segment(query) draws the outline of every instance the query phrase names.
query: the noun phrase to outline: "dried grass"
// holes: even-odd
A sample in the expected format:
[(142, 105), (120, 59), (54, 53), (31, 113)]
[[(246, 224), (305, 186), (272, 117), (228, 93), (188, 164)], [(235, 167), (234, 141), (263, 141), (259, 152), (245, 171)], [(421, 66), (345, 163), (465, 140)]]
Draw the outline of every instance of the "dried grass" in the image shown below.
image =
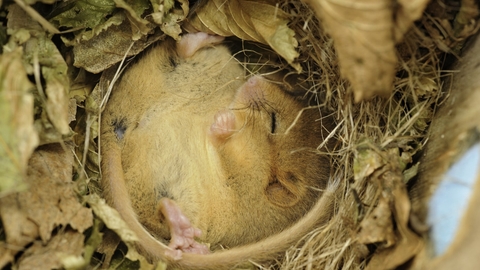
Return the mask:
[(313, 12), (300, 1), (288, 0), (280, 7), (290, 12), (293, 26), (300, 44), (300, 58), (298, 62), (302, 64), (303, 71), (312, 86), (310, 91), (316, 93), (326, 93), (324, 101), (319, 102), (319, 106), (325, 107), (334, 113), (337, 125), (333, 137), (341, 144), (331, 153), (336, 173), (344, 174), (343, 194), (337, 199), (335, 214), (329, 223), (314, 230), (303, 238), (296, 246), (291, 247), (275, 265), (266, 266), (262, 269), (363, 269), (366, 264), (365, 256), (370, 255), (366, 245), (358, 243), (355, 235), (359, 230), (360, 221), (377, 205), (381, 190), (378, 184), (365, 177), (354, 180), (353, 165), (357, 149), (362, 142), (367, 142), (368, 147), (380, 152), (389, 148), (399, 148), (401, 152), (415, 154), (425, 143), (428, 124), (441, 97), (440, 90), (442, 83), (442, 62), (439, 58), (442, 54), (431, 38), (421, 30), (421, 23), (409, 32), (402, 43), (398, 47), (397, 77), (394, 83), (394, 91), (389, 98), (376, 98), (370, 101), (354, 104), (350, 86), (339, 74), (338, 60), (333, 47), (333, 42), (325, 33)]
[[(398, 61), (393, 93), (387, 98), (379, 98), (355, 104), (350, 84), (341, 77), (339, 63), (332, 40), (325, 32), (313, 11), (300, 0), (281, 0), (279, 7), (290, 14), (290, 27), (294, 29), (298, 41), (300, 57), (296, 62), (301, 65), (310, 92), (316, 95), (319, 107), (332, 113), (337, 124), (329, 138), (319, 138), (318, 149), (322, 148), (328, 139), (337, 142), (337, 147), (326, 154), (332, 156), (332, 175), (343, 175), (342, 191), (337, 198), (333, 218), (326, 224), (311, 231), (274, 263), (267, 265), (254, 264), (261, 269), (364, 269), (373, 255), (372, 249), (382, 250), (382, 243), (376, 242), (369, 243), (361, 242), (358, 237), (362, 221), (372, 213), (382, 197), (382, 187), (377, 175), (388, 171), (388, 166), (374, 169), (378, 174), (362, 174), (354, 170), (360, 150), (368, 149), (384, 158), (390, 149), (398, 149), (398, 159), (386, 161), (393, 163), (403, 163), (401, 170), (408, 170), (427, 140), (427, 129), (436, 109), (448, 95), (449, 86), (442, 86), (445, 76), (450, 76), (453, 71), (443, 70), (447, 55), (458, 56), (466, 38), (477, 32), (479, 25), (476, 21), (479, 11), (474, 0), (459, 1), (447, 0), (432, 1), (422, 17), (397, 46)], [(101, 100), (100, 85), (93, 92), (88, 81), (84, 95), (83, 107), (76, 122), (74, 142), (77, 146), (75, 155), (79, 190), (83, 193), (100, 193), (98, 182), (100, 175), (97, 142), (99, 114), (104, 104)], [(14, 1), (51, 33), (59, 33), (40, 14), (19, 0)], [(38, 59), (34, 59), (35, 64), (34, 76), (44, 102), (46, 97), (42, 90)]]
[[(311, 92), (318, 95), (318, 106), (332, 112), (336, 122), (332, 135), (327, 138), (339, 142), (335, 150), (326, 154), (332, 155), (332, 175), (343, 175), (342, 194), (337, 198), (334, 215), (329, 223), (315, 229), (304, 237), (273, 264), (265, 265), (254, 264), (261, 269), (363, 269), (371, 252), (365, 244), (359, 243), (357, 237), (361, 220), (371, 212), (377, 204), (382, 191), (377, 182), (367, 177), (359, 177), (354, 174), (354, 164), (358, 147), (366, 147), (380, 153), (388, 149), (395, 148), (411, 157), (421, 149), (427, 140), (426, 133), (436, 107), (445, 95), (441, 93), (442, 77), (452, 74), (442, 69), (444, 54), (423, 25), (428, 23), (425, 18), (406, 34), (403, 42), (397, 46), (399, 60), (393, 94), (388, 98), (376, 98), (372, 100), (355, 104), (349, 83), (341, 78), (338, 59), (333, 46), (333, 41), (326, 35), (313, 11), (299, 0), (285, 0), (279, 7), (291, 15), (291, 26), (295, 31), (299, 45), (300, 57), (297, 62), (301, 64)], [(325, 143), (323, 139), (319, 141), (319, 149)]]

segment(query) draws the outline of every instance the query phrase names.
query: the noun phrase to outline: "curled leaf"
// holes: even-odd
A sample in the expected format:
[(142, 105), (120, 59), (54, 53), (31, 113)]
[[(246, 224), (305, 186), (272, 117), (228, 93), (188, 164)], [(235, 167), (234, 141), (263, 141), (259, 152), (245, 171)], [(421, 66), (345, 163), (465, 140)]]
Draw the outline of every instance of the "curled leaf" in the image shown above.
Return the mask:
[[(184, 21), (189, 12), (189, 6), (187, 0), (179, 0), (181, 8), (174, 8), (174, 0), (164, 1), (163, 6), (163, 13), (156, 12), (152, 14), (155, 22), (159, 25), (161, 30), (167, 35), (170, 36), (176, 40), (178, 40), (179, 36), (182, 32), (179, 23)], [(162, 8), (162, 5), (158, 6)]]
[[(5, 242), (0, 245), (6, 247), (6, 253), (13, 255), (30, 246), (29, 251), (24, 253), (21, 261), (33, 263), (39, 258), (46, 258), (43, 256), (55, 254), (58, 250), (54, 248), (58, 243), (55, 239), (63, 234), (56, 229), (60, 227), (68, 228), (67, 233), (79, 241), (73, 250), (68, 251), (69, 255), (79, 255), (83, 249), (83, 234), (92, 224), (92, 211), (79, 203), (72, 182), (72, 176), (73, 156), (72, 149), (65, 149), (59, 144), (50, 144), (38, 148), (33, 154), (29, 160), (25, 182), (30, 186), (28, 190), (13, 193), (0, 198), (0, 215), (3, 225), (2, 229), (5, 236)], [(31, 265), (23, 269), (32, 269)], [(59, 268), (60, 264), (52, 267)], [(42, 268), (51, 269), (50, 267), (38, 267)]]
[(395, 46), (396, 42), (400, 41), (413, 22), (420, 17), (428, 2), (427, 0), (407, 1), (398, 1), (394, 7), (389, 0), (350, 0), (339, 2), (324, 0), (303, 0), (314, 9), (324, 25), (326, 30), (333, 37), (340, 64), (341, 74), (351, 82), (356, 102), (370, 98), (377, 94), (386, 96), (391, 93), (397, 60)]
[(288, 26), (289, 20), (289, 16), (272, 1), (263, 2), (243, 0), (224, 1), (218, 0), (213, 0), (208, 2), (198, 10), (189, 22), (191, 27), (199, 31), (202, 31), (223, 36), (236, 36), (242, 39), (259, 42), (268, 45), (291, 65), (300, 71), (300, 66), (293, 62), (299, 55), (296, 49), (298, 43), (294, 36), (294, 31)]
[(25, 186), (21, 184), (26, 173), (27, 164), (30, 157), (38, 143), (38, 137), (33, 124), (33, 105), (34, 99), (31, 93), (33, 86), (28, 79), (27, 74), (22, 62), (22, 50), (18, 48), (10, 52), (4, 52), (0, 57), (0, 160), (0, 194), (20, 189)]
[(93, 210), (93, 211), (106, 225), (109, 228), (119, 235), (121, 239), (127, 243), (132, 243), (138, 240), (135, 234), (128, 226), (117, 211), (106, 204), (105, 200), (100, 198), (97, 194), (91, 194), (86, 197), (88, 203)]
[(49, 125), (53, 125), (51, 132), (50, 137), (56, 137), (58, 142), (60, 138), (59, 134), (66, 135), (71, 132), (68, 121), (68, 101), (67, 94), (70, 87), (67, 72), (67, 65), (65, 61), (56, 46), (39, 24), (29, 18), (28, 14), (16, 5), (9, 6), (8, 22), (9, 32), (12, 36), (8, 46), (11, 49), (20, 45), (24, 47), (24, 51), (23, 60), (26, 65), (28, 73), (34, 75), (36, 86), (36, 93), (38, 100), (42, 107), (41, 109), (42, 113), (36, 113), (41, 115), (41, 125), (43, 130), (46, 130)]
[[(37, 38), (32, 38), (27, 41), (26, 45), (25, 56), (33, 66), (34, 70), (40, 71), (45, 83), (45, 90), (39, 90), (46, 92), (43, 94), (43, 100), (48, 119), (59, 133), (65, 135), (69, 133), (70, 129), (68, 125), (68, 101), (67, 94), (70, 88), (69, 81), (67, 74), (67, 66), (63, 58), (54, 43), (44, 35), (37, 35)], [(40, 82), (37, 82), (37, 86), (43, 88)], [(37, 81), (40, 75), (38, 74)]]
[(377, 169), (385, 165), (385, 161), (383, 160), (381, 155), (372, 149), (365, 149), (359, 148), (361, 149), (357, 149), (354, 161), (353, 169), (354, 173), (354, 178), (356, 181), (366, 177), (370, 175)]
[(108, 21), (108, 18), (115, 9), (115, 3), (111, 0), (98, 0), (93, 4), (87, 0), (80, 0), (76, 1), (66, 1), (58, 4), (53, 12), (53, 16), (49, 21), (58, 27), (77, 28), (93, 28)]
[[(98, 36), (87, 41), (75, 45), (73, 50), (74, 54), (74, 66), (83, 68), (88, 71), (94, 73), (99, 73), (119, 62), (125, 57), (136, 55), (152, 43), (162, 38), (164, 36), (156, 34), (149, 37), (144, 36), (136, 42), (133, 42), (130, 37), (131, 33), (131, 29), (129, 23), (125, 21), (118, 26), (114, 25), (108, 29), (110, 30), (101, 32)], [(132, 46), (130, 50), (128, 49)]]
[(146, 35), (150, 33), (153, 29), (153, 25), (148, 21), (140, 17), (140, 16), (145, 10), (149, 8), (149, 4), (147, 0), (141, 1), (134, 1), (114, 0), (116, 6), (125, 10), (126, 11), (126, 15), (131, 24), (132, 40), (137, 40)]

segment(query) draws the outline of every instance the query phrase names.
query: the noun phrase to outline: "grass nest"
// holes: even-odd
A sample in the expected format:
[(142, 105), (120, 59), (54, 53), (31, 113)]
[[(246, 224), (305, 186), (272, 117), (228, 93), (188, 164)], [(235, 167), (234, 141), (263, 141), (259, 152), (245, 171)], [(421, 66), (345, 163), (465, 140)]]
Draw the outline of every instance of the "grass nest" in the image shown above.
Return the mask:
[[(472, 1), (426, 1), (411, 14), (419, 13), (418, 18), (409, 18), (405, 24), (397, 22), (386, 29), (395, 34), (377, 42), (382, 51), (360, 38), (360, 45), (346, 43), (337, 36), (367, 36), (378, 29), (349, 15), (372, 12), (367, 5), (359, 5), (336, 7), (326, 1), (266, 0), (262, 2), (283, 19), (275, 27), (286, 27), (294, 33), (295, 41), (287, 38), (287, 46), (281, 47), (265, 38), (267, 32), (249, 39), (268, 45), (281, 56), (291, 69), (301, 73), (311, 87), (307, 90), (320, 96), (318, 105), (333, 114), (337, 126), (326, 140), (335, 140), (338, 146), (327, 154), (332, 157), (332, 175), (343, 175), (342, 191), (337, 197), (333, 218), (326, 224), (313, 230), (274, 262), (265, 265), (253, 264), (260, 269), (362, 269), (393, 268), (411, 265), (419, 252), (425, 249), (425, 231), (415, 225), (425, 217), (415, 217), (409, 197), (409, 189), (415, 184), (419, 156), (427, 140), (427, 131), (436, 109), (449, 94), (449, 85), (444, 85), (445, 79), (453, 73), (447, 68), (458, 56), (467, 38), (477, 32), (478, 6)], [(29, 129), (29, 136), (7, 142), (15, 152), (1, 151), (3, 161), (18, 160), (14, 170), (3, 178), (18, 179), (10, 183), (2, 179), (0, 213), (2, 217), (2, 229), (0, 233), (0, 249), (6, 252), (0, 259), (1, 267), (15, 266), (28, 268), (30, 260), (42, 252), (42, 247), (31, 250), (36, 239), (42, 239), (43, 248), (57, 236), (74, 237), (65, 233), (71, 230), (78, 233), (77, 246), (54, 264), (44, 263), (45, 268), (84, 268), (105, 262), (113, 266), (152, 268), (143, 258), (129, 249), (127, 259), (121, 253), (126, 251), (104, 224), (118, 235), (130, 248), (132, 242), (127, 233), (114, 226), (119, 219), (99, 198), (99, 161), (97, 144), (99, 112), (102, 106), (101, 90), (107, 88), (117, 63), (126, 57), (138, 54), (149, 45), (168, 36), (176, 38), (182, 28), (221, 32), (220, 22), (202, 17), (202, 6), (215, 5), (215, 0), (196, 7), (183, 0), (170, 7), (144, 1), (138, 5), (127, 1), (103, 2), (101, 6), (91, 7), (84, 1), (26, 5), (24, 1), (18, 0), (3, 6), (2, 20), (7, 23), (1, 30), (3, 68), (9, 63), (23, 63), (24, 68), (18, 67), (26, 86), (16, 86), (30, 101), (11, 110), (27, 117), (28, 126), (16, 125), (5, 131), (14, 134)], [(25, 219), (13, 219), (12, 215), (25, 212), (22, 208), (41, 209), (43, 205), (27, 202), (14, 209), (11, 202), (42, 176), (35, 178), (33, 157), (39, 150), (58, 153), (48, 159), (48, 164), (57, 164), (55, 173), (65, 172), (75, 184), (67, 184), (81, 203), (71, 207), (76, 216), (82, 208), (91, 209), (83, 217), (87, 222), (81, 226), (70, 219), (54, 222), (46, 228), (38, 221), (41, 233), (30, 232), (30, 240), (22, 239), (8, 224), (25, 224), (30, 214), (23, 214)], [(402, 17), (407, 9), (387, 6), (384, 10)], [(216, 5), (217, 11), (222, 11), (227, 21), (236, 19), (224, 7)], [(332, 26), (336, 24), (369, 33), (345, 32)], [(361, 71), (366, 81), (362, 83), (354, 73)], [(368, 59), (356, 58), (351, 47)], [(11, 74), (4, 69), (3, 86)], [(237, 27), (244, 30), (237, 38), (248, 32), (237, 20)], [(59, 250), (52, 247), (46, 251), (57, 254)], [(61, 145), (52, 150), (46, 146), (53, 144)], [(185, 21), (189, 13), (198, 15)], [(319, 139), (319, 149), (326, 142)], [(53, 211), (38, 214), (44, 217)], [(370, 80), (380, 76), (380, 82)], [(378, 56), (369, 60), (371, 54)]]

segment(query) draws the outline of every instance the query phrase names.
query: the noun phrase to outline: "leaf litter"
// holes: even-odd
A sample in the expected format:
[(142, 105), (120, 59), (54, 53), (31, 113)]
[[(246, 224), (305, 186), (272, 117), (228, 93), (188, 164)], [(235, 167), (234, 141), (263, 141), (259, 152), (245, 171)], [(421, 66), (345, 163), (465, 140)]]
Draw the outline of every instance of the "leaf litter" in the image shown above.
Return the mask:
[[(254, 266), (263, 269), (362, 269), (395, 268), (414, 258), (426, 246), (421, 234), (410, 229), (410, 204), (406, 182), (415, 177), (417, 165), (414, 161), (426, 141), (426, 133), (437, 106), (445, 95), (441, 90), (443, 79), (450, 72), (444, 69), (450, 56), (458, 56), (466, 39), (477, 32), (479, 9), (476, 1), (398, 1), (396, 7), (383, 0), (334, 2), (326, 0), (205, 1), (201, 6), (189, 5), (188, 1), (134, 1), (130, 0), (28, 1), (17, 0), (13, 3), (3, 3), (0, 15), (7, 24), (0, 30), (0, 41), (3, 45), (0, 61), (0, 77), (2, 81), (0, 92), (0, 155), (2, 172), (0, 177), (0, 265), (27, 269), (34, 264), (45, 269), (99, 267), (104, 253), (103, 267), (121, 268), (164, 269), (165, 264), (151, 265), (133, 249), (134, 236), (115, 211), (100, 198), (99, 180), (98, 129), (102, 100), (122, 59), (136, 55), (152, 44), (168, 37), (176, 39), (184, 31), (201, 31), (265, 44), (281, 58), (275, 65), (304, 75), (308, 90), (326, 98), (319, 105), (331, 110), (338, 124), (332, 136), (339, 144), (331, 153), (333, 165), (344, 175), (343, 192), (336, 201), (335, 215), (329, 223), (312, 231), (276, 261)], [(254, 57), (247, 66), (257, 64)]]

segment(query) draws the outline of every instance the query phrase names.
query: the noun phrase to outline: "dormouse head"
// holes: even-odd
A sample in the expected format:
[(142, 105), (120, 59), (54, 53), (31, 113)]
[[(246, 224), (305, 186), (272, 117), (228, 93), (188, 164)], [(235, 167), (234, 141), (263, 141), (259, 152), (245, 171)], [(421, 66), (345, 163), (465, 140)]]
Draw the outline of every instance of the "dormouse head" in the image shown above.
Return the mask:
[(297, 96), (291, 92), (285, 91), (280, 85), (258, 76), (253, 76), (237, 92), (235, 98), (228, 108), (217, 113), (210, 128), (211, 137), (219, 152), (227, 178), (231, 180), (228, 184), (240, 190), (254, 189), (261, 190), (262, 194), (274, 205), (280, 207), (291, 207), (304, 200), (305, 196), (310, 196), (324, 187), (328, 177), (330, 165), (327, 158), (317, 148), (328, 135), (329, 125), (326, 118), (316, 106), (309, 107), (305, 95)]

